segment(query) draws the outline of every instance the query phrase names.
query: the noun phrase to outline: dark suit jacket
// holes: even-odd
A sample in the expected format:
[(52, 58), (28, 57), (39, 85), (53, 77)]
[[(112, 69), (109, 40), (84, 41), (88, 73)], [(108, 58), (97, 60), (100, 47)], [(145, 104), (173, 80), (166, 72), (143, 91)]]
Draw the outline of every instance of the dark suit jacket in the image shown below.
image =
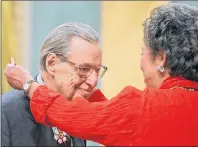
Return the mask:
[[(54, 135), (51, 127), (49, 127), (39, 124), (35, 122), (30, 110), (29, 103), (24, 94), (23, 91), (18, 90), (14, 90), (7, 93), (2, 96), (2, 112), (1, 121), (2, 125), (1, 132), (1, 137), (2, 135), (1, 142), (2, 146), (27, 146), (25, 147), (32, 146), (30, 147), (37, 146), (50, 146), (52, 147), (59, 146), (57, 142), (54, 138)], [(77, 138), (72, 137), (74, 147), (75, 146), (86, 146), (84, 140)]]

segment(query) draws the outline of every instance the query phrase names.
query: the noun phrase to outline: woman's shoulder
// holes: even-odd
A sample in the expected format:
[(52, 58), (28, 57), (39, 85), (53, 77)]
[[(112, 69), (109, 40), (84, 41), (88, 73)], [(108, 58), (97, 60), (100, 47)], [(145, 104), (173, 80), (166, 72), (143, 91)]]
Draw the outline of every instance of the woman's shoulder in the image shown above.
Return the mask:
[(197, 105), (198, 103), (198, 98), (197, 100), (198, 94), (198, 92), (189, 91), (184, 89), (179, 88), (171, 89), (151, 89), (149, 88), (144, 90), (143, 98), (144, 100), (144, 105), (143, 109), (146, 111), (147, 110), (152, 110), (153, 112), (154, 113), (161, 114), (165, 112), (176, 110), (180, 107), (181, 108), (190, 108), (190, 106), (194, 106), (196, 102)]
[(143, 90), (141, 90), (135, 87), (131, 86), (126, 86), (119, 92), (117, 96), (121, 97), (124, 96), (134, 97), (135, 96), (140, 96), (144, 98), (145, 99), (151, 100), (155, 101), (155, 99), (160, 99), (171, 100), (183, 98), (185, 97), (198, 96), (198, 92), (194, 92), (186, 89), (179, 88), (179, 87), (167, 89), (151, 88), (146, 88)]

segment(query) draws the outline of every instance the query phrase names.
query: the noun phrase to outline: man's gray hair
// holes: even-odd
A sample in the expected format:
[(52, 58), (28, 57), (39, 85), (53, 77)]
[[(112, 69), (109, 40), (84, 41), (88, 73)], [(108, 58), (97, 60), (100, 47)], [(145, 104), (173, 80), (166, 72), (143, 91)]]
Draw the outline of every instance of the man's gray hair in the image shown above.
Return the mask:
[(92, 43), (94, 43), (98, 44), (99, 42), (99, 36), (97, 32), (91, 27), (88, 25), (78, 22), (67, 22), (57, 27), (50, 32), (46, 38), (41, 48), (40, 53), (40, 69), (46, 71), (46, 57), (47, 57), (49, 53), (54, 53), (57, 55), (67, 55), (69, 51), (69, 48), (71, 37), (76, 36), (81, 38)]

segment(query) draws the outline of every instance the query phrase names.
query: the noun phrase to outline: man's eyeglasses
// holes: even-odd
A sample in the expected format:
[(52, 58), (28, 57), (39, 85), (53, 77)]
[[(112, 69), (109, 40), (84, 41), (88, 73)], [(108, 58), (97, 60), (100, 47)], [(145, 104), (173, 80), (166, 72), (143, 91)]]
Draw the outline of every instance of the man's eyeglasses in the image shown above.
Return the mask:
[(98, 78), (102, 78), (105, 73), (106, 72), (108, 68), (106, 66), (100, 65), (100, 66), (96, 68), (89, 66), (85, 66), (79, 65), (75, 63), (68, 60), (65, 56), (61, 55), (59, 55), (59, 56), (61, 60), (61, 62), (67, 62), (74, 66), (75, 68), (76, 73), (77, 73), (80, 78), (85, 78), (89, 77), (94, 70), (95, 70), (96, 74), (97, 72)]

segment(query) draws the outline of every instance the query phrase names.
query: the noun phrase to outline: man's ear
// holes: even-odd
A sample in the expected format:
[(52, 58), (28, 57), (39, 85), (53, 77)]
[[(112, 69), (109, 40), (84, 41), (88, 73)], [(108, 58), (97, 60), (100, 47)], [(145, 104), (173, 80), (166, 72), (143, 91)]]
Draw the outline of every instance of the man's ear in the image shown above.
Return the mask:
[(46, 68), (47, 72), (53, 76), (55, 71), (55, 67), (58, 61), (57, 59), (57, 55), (53, 53), (49, 53), (46, 58), (46, 61), (45, 65), (46, 63)]

